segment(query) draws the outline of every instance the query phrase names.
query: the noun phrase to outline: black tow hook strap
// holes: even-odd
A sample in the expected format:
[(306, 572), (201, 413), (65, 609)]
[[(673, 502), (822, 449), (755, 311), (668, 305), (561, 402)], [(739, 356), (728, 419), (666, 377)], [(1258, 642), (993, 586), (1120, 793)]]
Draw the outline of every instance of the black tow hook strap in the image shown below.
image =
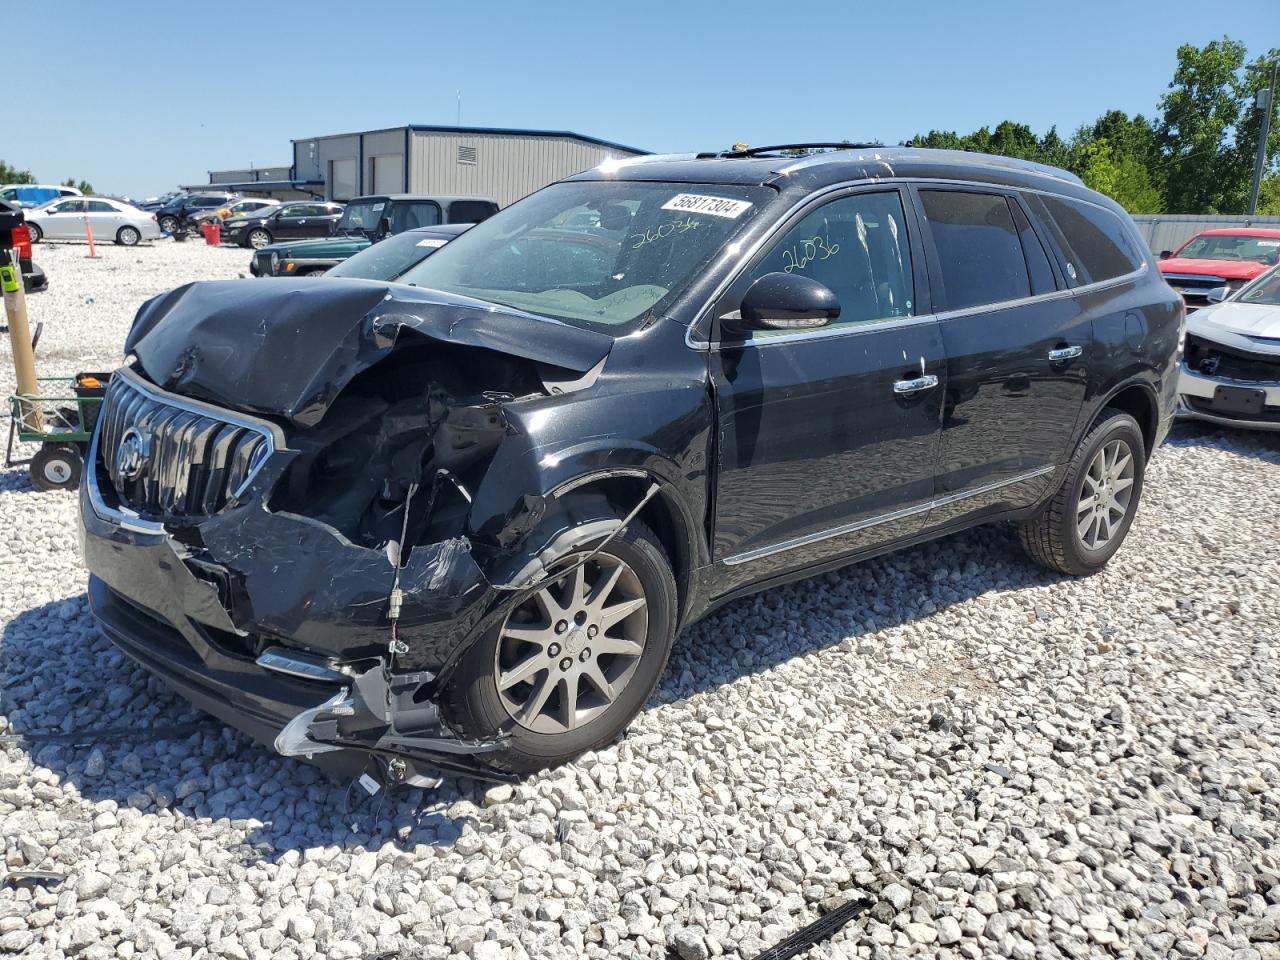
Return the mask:
[(873, 905), (873, 900), (861, 898), (843, 904), (827, 913), (818, 920), (803, 928), (784, 940), (757, 955), (753, 960), (789, 960), (799, 955), (818, 943), (830, 938), (840, 929)]

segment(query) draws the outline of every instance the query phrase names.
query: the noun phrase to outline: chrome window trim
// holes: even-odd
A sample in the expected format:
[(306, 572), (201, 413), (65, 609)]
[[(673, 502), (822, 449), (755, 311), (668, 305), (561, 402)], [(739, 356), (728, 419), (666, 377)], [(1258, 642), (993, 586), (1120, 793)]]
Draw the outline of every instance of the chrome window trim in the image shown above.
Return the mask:
[(728, 556), (721, 561), (726, 566), (738, 565), (887, 523), (917, 515), (938, 508), (998, 490), (1004, 487), (1031, 480), (1053, 472), (1057, 469), (1057, 465), (1049, 465), (1012, 477), (986, 484), (980, 487), (935, 498), (925, 503), (843, 525), (838, 527)]
[[(738, 263), (707, 299), (686, 329), (685, 342), (691, 349), (706, 351), (723, 344), (718, 340), (696, 341), (692, 339), (693, 331), (704, 321), (714, 305), (742, 274), (747, 264), (782, 228), (800, 209), (828, 195), (859, 187), (867, 188), (866, 192), (874, 192), (879, 187), (895, 188), (901, 185), (930, 185), (986, 188), (993, 191), (1029, 193), (1061, 198), (1064, 194), (1044, 189), (961, 180), (918, 178), (886, 178), (881, 180), (846, 181), (823, 188), (807, 195), (782, 214), (768, 231), (741, 254)], [(939, 321), (981, 313), (986, 313), (1101, 291), (1140, 279), (1150, 273), (1150, 256), (1145, 256), (1139, 268), (1118, 277), (1022, 298), (903, 318), (888, 318), (850, 323), (847, 327), (823, 328), (775, 337), (753, 338), (733, 342), (734, 347), (784, 343), (871, 328), (878, 329), (907, 320)], [(1115, 215), (1108, 207), (1086, 199), (1069, 197), (1073, 201), (1085, 203)]]

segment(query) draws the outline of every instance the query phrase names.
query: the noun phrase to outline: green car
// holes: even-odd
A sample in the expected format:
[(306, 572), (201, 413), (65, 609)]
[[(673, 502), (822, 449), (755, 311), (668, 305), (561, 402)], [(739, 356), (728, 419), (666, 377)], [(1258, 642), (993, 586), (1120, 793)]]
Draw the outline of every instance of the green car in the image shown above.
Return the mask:
[(488, 198), (397, 194), (357, 197), (348, 203), (331, 236), (326, 238), (270, 244), (254, 251), (249, 272), (260, 277), (317, 275), (383, 238), (412, 229), (443, 224), (476, 223), (499, 211), (498, 203)]

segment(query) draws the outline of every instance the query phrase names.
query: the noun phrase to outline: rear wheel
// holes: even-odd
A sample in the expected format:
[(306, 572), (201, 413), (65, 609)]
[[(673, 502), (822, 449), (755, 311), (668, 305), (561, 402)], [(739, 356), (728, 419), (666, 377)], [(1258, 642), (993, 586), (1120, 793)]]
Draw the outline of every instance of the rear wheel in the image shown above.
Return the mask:
[(248, 233), (246, 239), (248, 245), (256, 250), (271, 244), (271, 236), (267, 230), (260, 228), (255, 228)]
[(176, 217), (170, 216), (164, 216), (159, 221), (160, 230), (170, 234), (176, 234), (179, 229), (179, 222)]
[(1117, 551), (1127, 535), (1137, 511), (1145, 472), (1145, 441), (1136, 420), (1128, 414), (1109, 408), (1081, 441), (1061, 487), (1041, 512), (1020, 526), (1020, 539), (1025, 551), (1036, 562), (1055, 571), (1078, 577), (1101, 570)]
[(47, 444), (42, 446), (33, 457), (29, 467), (31, 479), (36, 488), (43, 491), (60, 490), (74, 490), (78, 488), (83, 468), (83, 461), (79, 450), (75, 446), (59, 444)]
[(141, 238), (140, 231), (131, 226), (123, 226), (118, 230), (115, 238), (117, 244), (127, 246), (134, 246), (138, 244)]
[(41, 228), (37, 224), (27, 221), (26, 224), (29, 232), (29, 236), (32, 243), (36, 243), (42, 241), (43, 235)]
[(516, 597), (501, 624), (475, 642), (456, 669), (443, 699), (446, 717), (466, 737), (489, 738), (503, 732), (510, 735), (505, 749), (488, 761), (512, 772), (525, 774), (566, 762), (581, 753), (608, 744), (629, 724), (651, 694), (665, 666), (675, 634), (677, 593), (670, 565), (656, 537), (635, 520), (588, 562), (578, 565), (590, 550), (589, 546), (570, 552), (557, 563), (568, 571), (559, 579)]

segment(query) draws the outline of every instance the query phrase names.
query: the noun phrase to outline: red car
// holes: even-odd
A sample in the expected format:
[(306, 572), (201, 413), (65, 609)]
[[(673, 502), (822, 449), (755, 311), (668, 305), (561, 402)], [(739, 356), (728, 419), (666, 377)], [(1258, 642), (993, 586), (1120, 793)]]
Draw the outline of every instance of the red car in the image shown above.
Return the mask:
[(1199, 233), (1175, 252), (1161, 251), (1159, 268), (1168, 283), (1181, 294), (1189, 306), (1202, 306), (1208, 302), (1207, 295), (1211, 289), (1226, 287), (1231, 294), (1280, 260), (1280, 229), (1272, 228), (1242, 227), (1213, 229)]

